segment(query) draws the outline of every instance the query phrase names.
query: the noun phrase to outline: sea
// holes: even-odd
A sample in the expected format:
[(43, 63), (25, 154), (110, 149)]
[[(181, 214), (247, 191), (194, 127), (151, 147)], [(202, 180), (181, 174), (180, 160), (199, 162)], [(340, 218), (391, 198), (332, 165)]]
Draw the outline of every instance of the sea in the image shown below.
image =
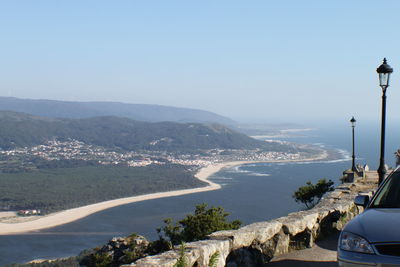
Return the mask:
[[(287, 136), (266, 139), (273, 139), (306, 144), (318, 145), (327, 149), (337, 150), (342, 155), (340, 159), (332, 160), (289, 163), (264, 163), (250, 164), (224, 169), (211, 176), (210, 180), (223, 185), (220, 190), (192, 194), (188, 195), (151, 200), (120, 206), (102, 211), (71, 223), (39, 231), (22, 234), (0, 236), (0, 266), (16, 263), (22, 263), (37, 259), (52, 259), (73, 256), (78, 254), (85, 249), (100, 246), (104, 244), (113, 237), (124, 236), (134, 233), (141, 234), (151, 240), (157, 239), (157, 228), (163, 226), (163, 219), (168, 218), (178, 220), (193, 212), (196, 205), (202, 203), (206, 203), (211, 206), (222, 206), (230, 215), (229, 220), (239, 219), (245, 224), (274, 219), (305, 208), (301, 205), (296, 203), (292, 197), (294, 191), (308, 181), (315, 182), (322, 178), (332, 179), (338, 186), (343, 171), (351, 167), (351, 125), (344, 124), (319, 125), (307, 130), (287, 132)], [(372, 169), (376, 169), (379, 163), (380, 129), (378, 123), (356, 125), (356, 164), (367, 165)], [(388, 124), (386, 135), (386, 161), (389, 166), (394, 166), (395, 162), (394, 152), (400, 147), (400, 127), (394, 124)]]

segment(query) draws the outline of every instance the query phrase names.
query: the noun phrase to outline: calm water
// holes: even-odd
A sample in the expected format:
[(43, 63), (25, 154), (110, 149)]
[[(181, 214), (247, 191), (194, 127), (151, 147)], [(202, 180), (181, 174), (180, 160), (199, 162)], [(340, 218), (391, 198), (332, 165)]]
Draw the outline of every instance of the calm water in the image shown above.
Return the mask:
[[(327, 178), (338, 182), (342, 172), (351, 166), (348, 153), (344, 153), (344, 159), (340, 161), (327, 162), (275, 164), (250, 164), (221, 171), (211, 178), (223, 186), (221, 190), (194, 194), (183, 196), (152, 200), (122, 206), (106, 210), (92, 215), (80, 220), (61, 226), (28, 234), (0, 236), (0, 265), (18, 262), (24, 262), (39, 258), (54, 258), (75, 255), (84, 249), (97, 246), (105, 243), (114, 236), (123, 236), (134, 232), (144, 235), (150, 239), (157, 239), (155, 228), (162, 226), (162, 220), (169, 217), (178, 219), (193, 211), (195, 205), (203, 202), (224, 207), (231, 214), (230, 219), (240, 219), (246, 224), (258, 221), (266, 220), (286, 215), (287, 213), (299, 210), (301, 206), (295, 203), (291, 196), (295, 190), (309, 180), (315, 181), (321, 178)], [(286, 140), (304, 143), (318, 143), (329, 148), (341, 149), (345, 152), (351, 147), (350, 127), (327, 127), (317, 130), (307, 132), (300, 136)], [(367, 163), (375, 169), (379, 159), (379, 135), (377, 130), (372, 126), (364, 127), (360, 126), (357, 144), (358, 163)], [(399, 146), (397, 139), (398, 134), (389, 133), (387, 144), (387, 162), (393, 165), (394, 161), (393, 153)]]

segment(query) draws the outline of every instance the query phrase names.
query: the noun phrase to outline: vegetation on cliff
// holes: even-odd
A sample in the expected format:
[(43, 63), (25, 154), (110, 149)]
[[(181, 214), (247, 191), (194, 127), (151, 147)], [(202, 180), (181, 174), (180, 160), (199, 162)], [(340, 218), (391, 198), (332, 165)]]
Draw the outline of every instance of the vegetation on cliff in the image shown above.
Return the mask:
[(333, 186), (334, 182), (330, 180), (327, 181), (325, 178), (317, 181), (315, 185), (310, 182), (312, 181), (308, 181), (305, 186), (301, 186), (298, 190), (294, 192), (293, 197), (294, 198), (296, 202), (300, 202), (302, 203), (309, 209), (313, 207), (321, 200), (322, 196), (326, 193), (334, 190)]
[(207, 204), (203, 203), (196, 206), (194, 214), (190, 214), (181, 220), (175, 223), (172, 222), (172, 219), (165, 219), (163, 227), (157, 229), (160, 238), (152, 244), (156, 253), (164, 250), (168, 250), (184, 242), (190, 242), (205, 239), (210, 234), (216, 231), (238, 229), (241, 225), (241, 221), (237, 220), (231, 221), (226, 220), (230, 213), (225, 212), (222, 207), (212, 207), (208, 208)]
[(127, 237), (120, 237), (111, 239), (106, 245), (90, 250), (82, 252), (78, 257), (80, 265), (88, 267), (117, 267), (123, 264), (128, 264), (133, 262), (142, 257), (149, 255), (147, 252), (149, 244), (149, 241), (144, 237), (136, 234), (132, 234)]

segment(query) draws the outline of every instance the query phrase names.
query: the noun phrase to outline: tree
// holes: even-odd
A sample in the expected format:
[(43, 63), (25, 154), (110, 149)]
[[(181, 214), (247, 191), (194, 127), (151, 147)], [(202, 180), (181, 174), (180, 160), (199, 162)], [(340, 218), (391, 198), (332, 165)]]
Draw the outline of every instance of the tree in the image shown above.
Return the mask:
[(164, 220), (165, 226), (161, 228), (157, 229), (160, 238), (164, 243), (167, 238), (171, 245), (176, 245), (185, 242), (190, 242), (205, 239), (207, 235), (217, 231), (224, 230), (238, 229), (242, 223), (238, 220), (235, 220), (231, 222), (226, 221), (229, 214), (221, 207), (215, 207), (207, 208), (207, 204), (203, 204), (197, 205), (194, 214), (190, 214), (186, 217), (177, 223), (173, 223), (171, 219)]
[(184, 242), (182, 242), (179, 251), (179, 258), (178, 258), (176, 263), (172, 266), (175, 267), (188, 267), (188, 264), (187, 259), (185, 254), (186, 246)]
[(301, 186), (298, 190), (294, 192), (293, 197), (294, 198), (296, 202), (300, 202), (304, 204), (309, 209), (313, 207), (319, 202), (323, 195), (327, 192), (329, 192), (334, 190), (333, 186), (334, 182), (330, 180), (327, 181), (324, 177), (324, 179), (320, 179), (315, 185), (310, 182), (312, 181), (308, 181), (305, 186)]

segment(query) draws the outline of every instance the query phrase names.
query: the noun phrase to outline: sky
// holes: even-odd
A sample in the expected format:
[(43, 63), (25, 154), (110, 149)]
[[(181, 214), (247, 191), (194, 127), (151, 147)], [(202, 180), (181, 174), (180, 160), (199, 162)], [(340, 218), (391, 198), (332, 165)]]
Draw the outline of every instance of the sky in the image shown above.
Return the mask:
[(23, 98), (77, 101), (115, 101), (128, 103), (155, 104), (208, 110), (240, 121), (277, 122), (300, 122), (306, 120), (349, 120), (353, 115), (359, 120), (380, 120), (381, 95), (376, 70), (385, 56), (394, 70), (388, 90), (388, 120), (400, 119), (400, 85), (400, 34), (400, 1), (345, 0), (327, 1), (316, 0), (244, 1), (228, 0), (176, 1), (172, 0), (114, 1), (88, 0), (49, 1), (39, 0), (1, 1), (0, 6), (0, 95)]

